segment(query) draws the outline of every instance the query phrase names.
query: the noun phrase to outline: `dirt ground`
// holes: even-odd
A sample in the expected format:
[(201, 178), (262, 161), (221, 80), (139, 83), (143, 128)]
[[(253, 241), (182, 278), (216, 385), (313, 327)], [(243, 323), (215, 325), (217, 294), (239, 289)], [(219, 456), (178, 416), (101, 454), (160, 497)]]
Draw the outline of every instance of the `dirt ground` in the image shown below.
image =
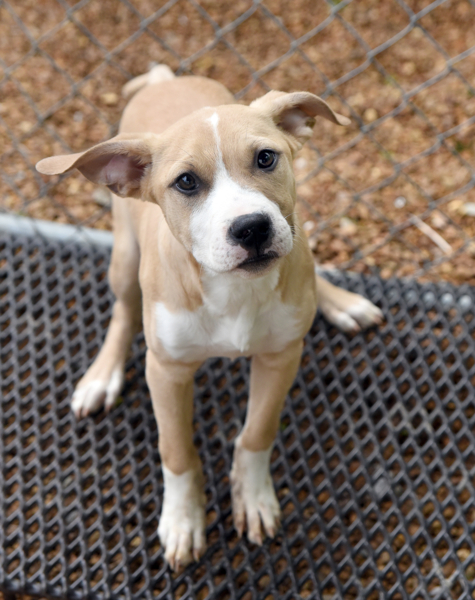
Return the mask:
[[(475, 230), (475, 62), (475, 5), (468, 0), (449, 0), (417, 19), (418, 26), (370, 60), (367, 54), (409, 27), (411, 14), (426, 10), (429, 0), (407, 0), (405, 11), (397, 1), (363, 0), (348, 2), (313, 0), (264, 0), (259, 7), (250, 0), (227, 2), (180, 0), (84, 1), (28, 0), (0, 6), (0, 161), (0, 207), (4, 210), (59, 222), (79, 222), (106, 230), (112, 225), (106, 196), (77, 174), (52, 183), (34, 173), (34, 162), (50, 154), (79, 151), (114, 134), (124, 103), (120, 89), (129, 77), (145, 72), (152, 61), (220, 80), (245, 103), (273, 88), (288, 91), (303, 89), (322, 95), (330, 82), (334, 89), (327, 99), (334, 109), (352, 118), (352, 125), (343, 129), (326, 122), (318, 122), (311, 144), (302, 150), (295, 162), (300, 206), (307, 234), (320, 263), (365, 272), (377, 268), (383, 277), (417, 275), (429, 279), (474, 284)], [(291, 53), (291, 41), (301, 39), (296, 49)]]

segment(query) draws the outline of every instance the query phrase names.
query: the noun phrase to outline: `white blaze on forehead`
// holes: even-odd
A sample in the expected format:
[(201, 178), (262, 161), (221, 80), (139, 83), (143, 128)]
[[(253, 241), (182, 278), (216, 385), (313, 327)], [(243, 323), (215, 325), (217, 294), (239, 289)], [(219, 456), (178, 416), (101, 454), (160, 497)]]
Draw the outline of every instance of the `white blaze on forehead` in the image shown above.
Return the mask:
[(222, 153), (221, 148), (221, 141), (218, 130), (219, 116), (217, 112), (215, 112), (205, 120), (210, 123), (212, 127), (217, 146), (218, 154), (218, 167), (222, 167), (225, 168), (224, 165)]
[(211, 116), (206, 119), (209, 123), (210, 122), (217, 138), (219, 141), (219, 135), (217, 129), (217, 128), (219, 121), (219, 116), (217, 112), (214, 112)]

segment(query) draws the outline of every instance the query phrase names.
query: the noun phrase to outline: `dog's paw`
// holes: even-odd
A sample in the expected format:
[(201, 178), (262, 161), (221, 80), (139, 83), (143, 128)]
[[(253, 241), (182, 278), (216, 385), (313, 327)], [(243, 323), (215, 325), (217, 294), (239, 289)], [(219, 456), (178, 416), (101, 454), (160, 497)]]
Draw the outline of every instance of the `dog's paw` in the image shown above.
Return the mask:
[(200, 471), (191, 470), (179, 475), (175, 475), (165, 467), (162, 467), (165, 487), (162, 510), (158, 530), (159, 537), (165, 552), (165, 558), (173, 570), (178, 571), (194, 560), (198, 560), (205, 550), (205, 498), (202, 485), (202, 475)]
[(254, 452), (247, 450), (241, 446), (238, 438), (235, 445), (233, 464), (231, 475), (233, 512), (234, 525), (240, 537), (247, 526), (247, 536), (250, 541), (257, 544), (262, 544), (262, 525), (268, 537), (274, 537), (280, 525), (280, 510), (269, 469), (271, 449), (266, 451)]
[(357, 332), (368, 327), (381, 324), (384, 318), (381, 310), (371, 302), (362, 296), (339, 288), (338, 294), (333, 297), (331, 302), (322, 301), (320, 307), (323, 314), (327, 320), (345, 332)]
[(73, 395), (71, 405), (76, 418), (80, 419), (97, 410), (103, 405), (107, 411), (111, 409), (115, 401), (119, 394), (123, 384), (123, 373), (122, 369), (117, 368), (107, 377), (95, 377), (95, 373), (90, 373), (94, 366), (94, 364), (79, 383)]

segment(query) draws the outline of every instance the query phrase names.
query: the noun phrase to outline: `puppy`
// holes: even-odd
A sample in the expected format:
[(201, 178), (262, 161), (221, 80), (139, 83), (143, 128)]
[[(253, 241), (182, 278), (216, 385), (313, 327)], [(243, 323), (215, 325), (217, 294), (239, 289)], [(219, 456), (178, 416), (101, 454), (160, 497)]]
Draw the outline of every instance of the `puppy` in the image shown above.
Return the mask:
[(234, 525), (241, 536), (245, 527), (250, 541), (261, 545), (264, 532), (273, 537), (279, 525), (280, 511), (269, 471), (270, 455), (284, 401), (299, 366), (304, 338), (314, 319), (318, 302), (326, 318), (344, 330), (355, 330), (381, 321), (380, 310), (362, 297), (338, 288), (315, 275), (313, 259), (295, 211), (296, 196), (292, 160), (305, 141), (309, 139), (317, 116), (339, 125), (348, 125), (348, 119), (335, 113), (323, 100), (307, 92), (285, 93), (272, 91), (248, 106), (238, 105), (228, 90), (215, 81), (200, 77), (175, 77), (167, 67), (161, 66), (127, 85), (125, 92), (137, 92), (124, 111), (119, 135), (82, 153), (46, 158), (36, 165), (39, 172), (51, 176), (76, 168), (91, 181), (108, 187), (113, 193), (114, 245), (109, 272), (110, 283), (116, 299), (105, 342), (95, 361), (78, 384), (71, 405), (78, 419), (102, 407), (111, 409), (123, 385), (124, 364), (132, 340), (143, 323), (146, 342), (146, 375), (157, 423), (165, 489), (158, 533), (170, 566), (175, 570), (200, 557), (205, 547), (205, 502), (201, 464), (192, 440), (193, 374), (207, 357), (252, 356), (248, 410), (245, 425), (236, 440), (231, 475)]

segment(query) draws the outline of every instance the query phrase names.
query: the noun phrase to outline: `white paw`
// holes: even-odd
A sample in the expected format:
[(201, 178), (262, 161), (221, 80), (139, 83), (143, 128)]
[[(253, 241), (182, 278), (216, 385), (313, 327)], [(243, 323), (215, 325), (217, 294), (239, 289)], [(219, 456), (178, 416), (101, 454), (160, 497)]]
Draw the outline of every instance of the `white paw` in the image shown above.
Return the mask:
[(269, 469), (271, 449), (265, 451), (255, 452), (247, 450), (241, 446), (238, 437), (235, 446), (233, 464), (231, 474), (233, 513), (234, 525), (240, 537), (247, 524), (247, 536), (250, 541), (259, 545), (263, 542), (261, 522), (268, 537), (274, 537), (280, 524), (280, 507), (274, 489)]
[(384, 318), (382, 311), (370, 301), (360, 295), (349, 292), (345, 290), (339, 290), (341, 293), (339, 298), (335, 300), (333, 304), (322, 305), (321, 309), (326, 319), (345, 332), (357, 332), (373, 325), (380, 325)]
[(205, 550), (205, 498), (202, 486), (202, 476), (201, 471), (191, 470), (180, 475), (176, 475), (162, 465), (165, 489), (162, 510), (158, 530), (159, 537), (165, 552), (165, 558), (173, 570), (177, 571), (190, 563), (193, 559), (197, 561)]
[(76, 418), (80, 419), (97, 410), (103, 405), (107, 412), (112, 407), (123, 385), (123, 373), (122, 369), (115, 369), (107, 380), (95, 379), (80, 381), (72, 397), (71, 406)]

